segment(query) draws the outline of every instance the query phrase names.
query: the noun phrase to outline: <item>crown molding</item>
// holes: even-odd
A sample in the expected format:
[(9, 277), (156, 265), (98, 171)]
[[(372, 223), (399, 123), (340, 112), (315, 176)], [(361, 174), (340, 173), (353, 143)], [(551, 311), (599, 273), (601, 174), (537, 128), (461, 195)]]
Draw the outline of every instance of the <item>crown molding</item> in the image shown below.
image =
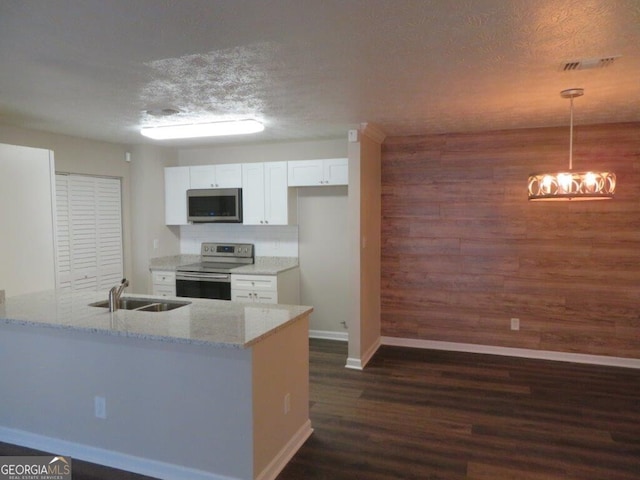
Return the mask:
[(363, 135), (380, 144), (382, 144), (386, 137), (386, 134), (378, 127), (370, 123), (360, 123), (360, 131), (361, 135)]

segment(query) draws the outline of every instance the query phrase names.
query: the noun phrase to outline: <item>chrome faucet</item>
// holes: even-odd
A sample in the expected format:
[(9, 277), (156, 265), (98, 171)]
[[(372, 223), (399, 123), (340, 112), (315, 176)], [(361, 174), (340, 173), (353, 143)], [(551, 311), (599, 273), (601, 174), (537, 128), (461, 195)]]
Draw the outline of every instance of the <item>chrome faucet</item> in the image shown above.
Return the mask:
[(128, 280), (125, 278), (123, 278), (120, 284), (113, 287), (109, 290), (108, 300), (109, 304), (109, 311), (113, 312), (117, 310), (120, 297), (122, 295), (123, 291), (129, 284)]

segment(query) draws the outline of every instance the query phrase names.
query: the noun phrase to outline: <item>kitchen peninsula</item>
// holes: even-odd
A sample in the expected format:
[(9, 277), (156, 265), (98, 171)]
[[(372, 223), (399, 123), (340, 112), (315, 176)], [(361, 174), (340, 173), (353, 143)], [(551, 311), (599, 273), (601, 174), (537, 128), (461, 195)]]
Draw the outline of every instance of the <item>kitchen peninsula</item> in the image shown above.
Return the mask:
[[(50, 291), (7, 298), (0, 306), (0, 380), (3, 386), (0, 407), (0, 440), (161, 478), (183, 479), (273, 479), (312, 432), (309, 416), (308, 343), (308, 319), (311, 307), (256, 304), (186, 298), (174, 299), (189, 304), (167, 311), (109, 310), (89, 304), (106, 299), (105, 295), (93, 292), (61, 293)], [(153, 297), (134, 295), (144, 300)]]

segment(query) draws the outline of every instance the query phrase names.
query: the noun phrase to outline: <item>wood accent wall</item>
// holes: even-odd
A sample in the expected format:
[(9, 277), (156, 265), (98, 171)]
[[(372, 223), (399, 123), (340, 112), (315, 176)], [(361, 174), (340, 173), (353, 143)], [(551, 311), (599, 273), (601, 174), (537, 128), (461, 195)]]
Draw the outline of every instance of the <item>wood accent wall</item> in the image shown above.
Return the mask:
[[(608, 201), (534, 202), (527, 201), (527, 178), (530, 173), (568, 169), (569, 127), (386, 138), (382, 148), (382, 187), (381, 334), (385, 336), (635, 358), (640, 358), (640, 123), (574, 126), (574, 170), (610, 169), (617, 174), (616, 198)], [(510, 318), (520, 318), (520, 331), (510, 330)]]

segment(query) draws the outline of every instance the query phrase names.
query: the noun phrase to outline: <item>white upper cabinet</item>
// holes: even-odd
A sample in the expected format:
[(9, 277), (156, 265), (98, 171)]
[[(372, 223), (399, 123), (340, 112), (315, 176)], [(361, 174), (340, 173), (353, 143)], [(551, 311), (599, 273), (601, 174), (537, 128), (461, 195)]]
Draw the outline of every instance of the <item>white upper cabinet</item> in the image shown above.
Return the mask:
[(175, 167), (165, 167), (165, 225), (187, 225), (187, 190), (192, 189), (219, 188), (242, 188), (242, 164), (222, 164), (218, 165), (206, 165)]
[(186, 193), (190, 186), (190, 167), (167, 167), (164, 169), (165, 181), (165, 225), (184, 225), (188, 224), (187, 217), (187, 200)]
[(295, 214), (295, 199), (289, 197), (287, 179), (287, 162), (270, 162), (266, 163), (251, 163), (242, 165), (243, 211), (243, 225), (287, 225), (294, 222)]
[(194, 189), (217, 188), (240, 188), (242, 185), (242, 168), (241, 164), (221, 164), (219, 165), (202, 165), (189, 167), (190, 175), (190, 188)]
[(292, 187), (307, 186), (342, 185), (348, 185), (348, 158), (336, 158), (332, 159), (311, 160), (299, 161), (288, 161), (288, 185)]
[(264, 224), (265, 215), (264, 204), (265, 189), (264, 182), (264, 164), (260, 163), (242, 164), (243, 196), (243, 224), (255, 225)]

